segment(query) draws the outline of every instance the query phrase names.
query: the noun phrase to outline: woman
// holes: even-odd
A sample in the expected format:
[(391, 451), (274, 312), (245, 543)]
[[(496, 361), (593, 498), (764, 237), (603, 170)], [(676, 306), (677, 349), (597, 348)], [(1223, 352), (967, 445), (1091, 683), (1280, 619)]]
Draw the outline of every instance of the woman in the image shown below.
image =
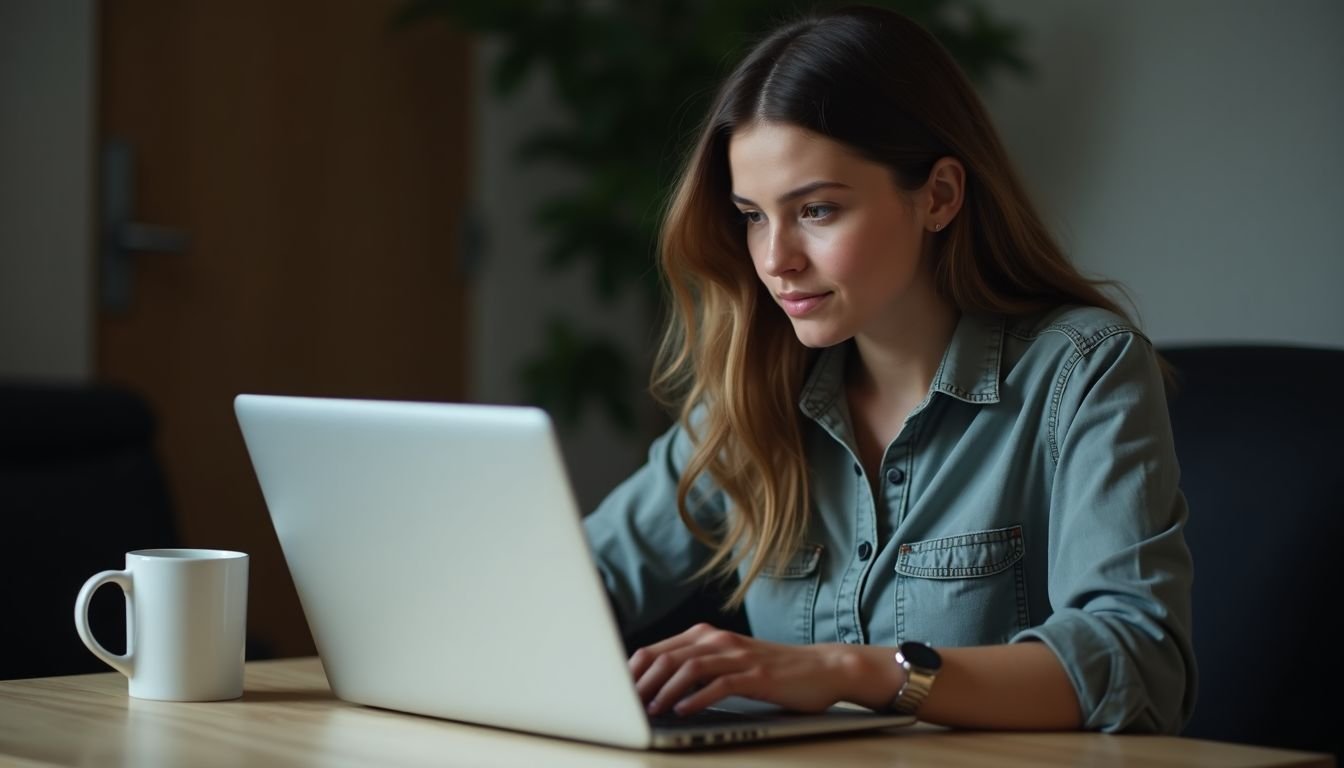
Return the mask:
[(650, 712), (689, 714), (733, 693), (815, 711), (842, 699), (947, 725), (986, 728), (1178, 731), (1192, 710), (1195, 668), (1189, 639), (1191, 562), (1182, 534), (1186, 514), (1165, 406), (1161, 370), (1151, 346), (1109, 297), (1070, 265), (1031, 207), (979, 100), (948, 54), (918, 25), (892, 12), (858, 7), (787, 25), (760, 43), (724, 82), (663, 223), (661, 261), (673, 308), (654, 381), (655, 391), (681, 410), (677, 425), (653, 444), (648, 463), (607, 498), (585, 524), (616, 612), (627, 632), (648, 624), (682, 601), (702, 578), (737, 574), (740, 583), (730, 602), (746, 606), (752, 638), (701, 625), (635, 652), (630, 667)]

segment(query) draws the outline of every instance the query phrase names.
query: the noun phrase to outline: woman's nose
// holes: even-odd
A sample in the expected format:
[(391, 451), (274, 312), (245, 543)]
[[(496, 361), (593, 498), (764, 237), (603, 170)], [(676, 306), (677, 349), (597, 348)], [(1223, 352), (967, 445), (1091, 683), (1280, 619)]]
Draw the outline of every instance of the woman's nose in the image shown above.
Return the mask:
[(771, 276), (778, 276), (791, 272), (799, 271), (806, 263), (805, 253), (798, 245), (784, 228), (774, 228), (766, 245), (762, 266), (764, 272)]

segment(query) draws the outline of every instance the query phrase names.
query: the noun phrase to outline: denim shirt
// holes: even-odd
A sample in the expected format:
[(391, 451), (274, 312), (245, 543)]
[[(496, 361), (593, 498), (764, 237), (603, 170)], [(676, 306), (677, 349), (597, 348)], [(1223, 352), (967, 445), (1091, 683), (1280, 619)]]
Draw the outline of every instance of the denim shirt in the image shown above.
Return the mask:
[[(1186, 516), (1159, 367), (1149, 341), (1120, 317), (1101, 309), (1071, 307), (1024, 319), (963, 315), (926, 396), (885, 451), (875, 485), (859, 461), (842, 381), (850, 343), (821, 351), (799, 398), (813, 503), (806, 541), (785, 567), (756, 579), (746, 595), (746, 611), (754, 636), (787, 643), (867, 643), (892, 646), (909, 639), (947, 647), (1040, 641), (1058, 655), (1079, 699), (1085, 729), (1177, 733), (1193, 709), (1196, 667), (1190, 640), (1191, 559), (1182, 534)], [(676, 484), (691, 449), (686, 431), (677, 425), (652, 444), (647, 464), (616, 489), (585, 522), (589, 540), (622, 627), (636, 630), (677, 605), (696, 587), (689, 579), (711, 553), (689, 533), (676, 511)], [(725, 495), (701, 477), (696, 518), (711, 528), (731, 513)]]

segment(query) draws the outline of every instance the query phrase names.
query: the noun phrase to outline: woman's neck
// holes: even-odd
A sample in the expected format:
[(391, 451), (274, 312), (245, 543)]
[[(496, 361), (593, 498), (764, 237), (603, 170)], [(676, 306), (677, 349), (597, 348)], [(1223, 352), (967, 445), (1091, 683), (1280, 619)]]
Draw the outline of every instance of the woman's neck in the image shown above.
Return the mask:
[(928, 391), (955, 330), (960, 314), (951, 302), (934, 295), (929, 300), (903, 307), (899, 317), (891, 318), (881, 333), (866, 333), (855, 336), (856, 354), (852, 357), (847, 379), (851, 391), (860, 392), (868, 402), (914, 404), (922, 401)]

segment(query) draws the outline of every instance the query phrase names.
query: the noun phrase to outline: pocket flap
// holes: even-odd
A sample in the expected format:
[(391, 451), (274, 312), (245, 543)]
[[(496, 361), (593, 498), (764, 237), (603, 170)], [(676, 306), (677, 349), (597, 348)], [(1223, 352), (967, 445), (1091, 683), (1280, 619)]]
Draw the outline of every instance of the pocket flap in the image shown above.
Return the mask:
[(766, 566), (761, 573), (769, 578), (782, 579), (802, 578), (810, 576), (815, 572), (819, 562), (823, 547), (817, 544), (806, 543), (802, 546), (789, 560), (783, 568), (772, 566)]
[(1020, 560), (1025, 552), (1022, 525), (1007, 528), (976, 532), (900, 545), (896, 568), (898, 574), (922, 578), (947, 579), (987, 576), (1006, 570)]

